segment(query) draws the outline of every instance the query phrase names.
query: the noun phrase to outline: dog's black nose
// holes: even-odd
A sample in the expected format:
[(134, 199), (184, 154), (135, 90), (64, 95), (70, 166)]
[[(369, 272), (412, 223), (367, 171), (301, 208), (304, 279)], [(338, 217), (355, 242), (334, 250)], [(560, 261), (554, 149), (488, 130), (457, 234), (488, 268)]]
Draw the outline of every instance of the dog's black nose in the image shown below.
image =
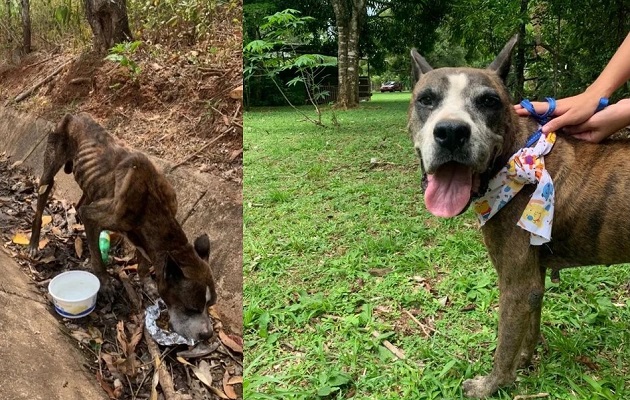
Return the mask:
[(203, 329), (202, 331), (198, 333), (198, 336), (199, 340), (205, 340), (209, 339), (213, 336), (213, 332), (211, 329), (207, 328), (208, 329)]
[(434, 136), (436, 141), (439, 146), (449, 150), (454, 151), (464, 146), (469, 140), (471, 133), (471, 129), (469, 125), (463, 121), (453, 120), (444, 120), (437, 123), (434, 128)]
[(199, 335), (199, 339), (203, 341), (204, 340), (210, 339), (213, 336), (211, 332), (204, 332)]

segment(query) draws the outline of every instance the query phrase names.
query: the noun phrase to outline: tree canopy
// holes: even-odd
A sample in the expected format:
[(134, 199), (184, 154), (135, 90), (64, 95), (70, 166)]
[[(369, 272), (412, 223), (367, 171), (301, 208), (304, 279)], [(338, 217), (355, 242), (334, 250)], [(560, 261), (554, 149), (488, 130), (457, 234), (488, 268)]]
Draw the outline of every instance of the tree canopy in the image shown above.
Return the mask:
[[(630, 2), (617, 0), (500, 0), (489, 2), (485, 0), (420, 1), (404, 0), (367, 0), (365, 15), (360, 19), (359, 58), (369, 63), (370, 75), (377, 80), (393, 79), (407, 81), (409, 73), (409, 49), (414, 46), (435, 66), (455, 65), (486, 66), (513, 34), (520, 32), (522, 37), (514, 62), (515, 78), (511, 78), (510, 87), (517, 97), (567, 96), (581, 91), (596, 78), (630, 29)], [(302, 15), (312, 17), (307, 28), (310, 33), (309, 52), (337, 56), (338, 34), (332, 0), (307, 0), (297, 3), (287, 0), (244, 0), (244, 42), (254, 40), (264, 17), (286, 8), (296, 8)], [(630, 93), (629, 87), (624, 87), (615, 96), (624, 96)]]

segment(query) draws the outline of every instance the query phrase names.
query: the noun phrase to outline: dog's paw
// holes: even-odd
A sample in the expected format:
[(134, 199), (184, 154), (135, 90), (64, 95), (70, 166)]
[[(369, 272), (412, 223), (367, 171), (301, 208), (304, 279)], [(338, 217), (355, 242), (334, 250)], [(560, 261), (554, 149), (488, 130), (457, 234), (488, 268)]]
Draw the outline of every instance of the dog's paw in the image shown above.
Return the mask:
[(488, 376), (480, 376), (473, 379), (470, 379), (463, 382), (462, 387), (465, 396), (471, 398), (485, 398), (492, 395), (498, 388), (498, 385), (492, 383)]
[(533, 353), (523, 352), (520, 353), (517, 366), (518, 369), (528, 369), (533, 366), (532, 357), (533, 359)]
[(29, 245), (27, 251), (28, 256), (32, 259), (35, 259), (38, 253), (38, 245)]

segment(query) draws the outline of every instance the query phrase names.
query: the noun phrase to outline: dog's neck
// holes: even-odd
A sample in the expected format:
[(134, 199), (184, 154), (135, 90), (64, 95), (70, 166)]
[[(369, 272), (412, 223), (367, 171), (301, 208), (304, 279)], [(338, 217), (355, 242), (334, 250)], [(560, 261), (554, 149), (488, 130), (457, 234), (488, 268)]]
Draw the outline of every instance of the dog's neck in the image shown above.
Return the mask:
[[(145, 224), (146, 229), (139, 229), (132, 232), (127, 232), (127, 235), (134, 245), (143, 249), (146, 253), (151, 262), (155, 263), (163, 254), (174, 253), (178, 252), (190, 245), (184, 231), (181, 226), (173, 216), (167, 214), (160, 216), (160, 221), (157, 221), (153, 224)], [(160, 226), (160, 229), (155, 229), (155, 226)]]

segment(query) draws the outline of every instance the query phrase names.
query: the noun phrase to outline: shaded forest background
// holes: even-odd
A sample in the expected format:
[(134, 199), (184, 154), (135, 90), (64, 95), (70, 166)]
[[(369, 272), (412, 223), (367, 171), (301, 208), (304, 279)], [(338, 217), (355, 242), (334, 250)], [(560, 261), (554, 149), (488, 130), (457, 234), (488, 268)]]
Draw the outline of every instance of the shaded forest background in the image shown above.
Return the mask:
[[(365, 12), (359, 20), (360, 75), (371, 75), (373, 87), (387, 80), (401, 80), (408, 90), (410, 83), (409, 48), (416, 47), (434, 67), (467, 65), (477, 67), (486, 67), (514, 33), (521, 33), (522, 39), (515, 54), (509, 86), (515, 99), (526, 97), (539, 99), (547, 96), (562, 97), (580, 92), (596, 78), (628, 33), (630, 26), (630, 3), (626, 0), (572, 0), (560, 1), (538, 0), (489, 1), (483, 0), (442, 0), (426, 1), (404, 0), (368, 0)], [(307, 0), (298, 2), (287, 0), (244, 0), (244, 45), (254, 40), (265, 38), (265, 17), (288, 8), (299, 10), (301, 16), (313, 18), (296, 32), (293, 46), (300, 52), (337, 56), (337, 36), (333, 3), (345, 2), (352, 6), (358, 0)], [(268, 77), (261, 73), (245, 81), (246, 103), (250, 105), (283, 105), (284, 100)], [(304, 87), (295, 85), (284, 89), (289, 98), (297, 104), (303, 104)], [(630, 94), (630, 88), (626, 85), (615, 94), (616, 99)], [(278, 78), (285, 83), (292, 77), (286, 73)], [(336, 80), (334, 71), (328, 74)]]

